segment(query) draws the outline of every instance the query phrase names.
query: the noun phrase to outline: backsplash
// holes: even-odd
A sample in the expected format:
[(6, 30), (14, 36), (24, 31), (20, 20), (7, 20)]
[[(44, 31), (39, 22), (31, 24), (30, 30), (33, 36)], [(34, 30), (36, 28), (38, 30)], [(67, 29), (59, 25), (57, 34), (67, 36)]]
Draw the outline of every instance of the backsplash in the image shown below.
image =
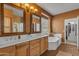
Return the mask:
[(42, 32), (40, 33), (33, 34), (27, 35), (28, 34), (24, 35), (20, 35), (21, 37), (22, 38), (18, 39), (18, 35), (16, 36), (10, 36), (4, 37), (0, 37), (0, 48), (5, 47), (16, 44), (23, 42), (32, 40), (46, 36), (48, 36), (49, 32), (48, 34), (48, 20), (46, 18), (46, 21), (43, 17), (41, 21), (42, 29), (41, 27)]

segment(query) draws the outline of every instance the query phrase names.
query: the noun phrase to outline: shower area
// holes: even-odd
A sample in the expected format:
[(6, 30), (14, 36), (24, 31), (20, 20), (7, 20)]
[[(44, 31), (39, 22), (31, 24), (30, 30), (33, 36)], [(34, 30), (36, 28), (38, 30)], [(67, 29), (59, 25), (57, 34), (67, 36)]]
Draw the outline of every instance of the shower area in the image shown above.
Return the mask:
[(76, 45), (78, 49), (79, 43), (78, 44), (79, 40), (79, 17), (73, 17), (75, 18), (65, 19), (64, 24), (64, 35), (65, 43), (68, 44)]

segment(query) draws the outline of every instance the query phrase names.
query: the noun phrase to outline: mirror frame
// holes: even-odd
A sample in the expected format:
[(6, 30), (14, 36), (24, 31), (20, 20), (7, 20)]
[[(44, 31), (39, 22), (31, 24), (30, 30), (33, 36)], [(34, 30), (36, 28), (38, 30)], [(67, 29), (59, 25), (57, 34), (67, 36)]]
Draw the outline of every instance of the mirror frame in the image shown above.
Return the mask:
[[(32, 13), (31, 16), (31, 33), (41, 33), (41, 16), (38, 15), (34, 13)], [(33, 17), (32, 16), (34, 15), (40, 18), (39, 21), (40, 19), (40, 31), (38, 31), (32, 32), (32, 25)], [(33, 28), (34, 28), (34, 27), (33, 26)]]
[[(1, 19), (2, 24), (1, 29), (2, 27), (1, 31), (2, 29), (2, 35), (6, 36), (9, 35), (17, 35), (26, 34), (25, 31), (25, 9), (20, 6), (17, 6), (11, 3), (2, 3), (2, 21)], [(8, 33), (4, 33), (4, 4), (10, 5), (11, 6), (17, 9), (22, 9), (23, 11), (23, 32), (14, 32)]]

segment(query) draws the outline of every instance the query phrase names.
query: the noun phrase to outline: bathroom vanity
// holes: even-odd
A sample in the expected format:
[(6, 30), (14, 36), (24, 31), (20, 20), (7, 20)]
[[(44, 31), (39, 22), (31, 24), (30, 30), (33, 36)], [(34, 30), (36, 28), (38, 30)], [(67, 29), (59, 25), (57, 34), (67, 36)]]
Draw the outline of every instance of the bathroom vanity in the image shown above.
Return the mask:
[(15, 56), (38, 56), (42, 54), (46, 51), (47, 51), (48, 47), (48, 36), (40, 38), (37, 39), (34, 39), (29, 41), (18, 43), (16, 43), (11, 46), (12, 45), (0, 47), (0, 55), (2, 56), (6, 56), (4, 55), (9, 56), (11, 56), (9, 55), (13, 56), (17, 55)]

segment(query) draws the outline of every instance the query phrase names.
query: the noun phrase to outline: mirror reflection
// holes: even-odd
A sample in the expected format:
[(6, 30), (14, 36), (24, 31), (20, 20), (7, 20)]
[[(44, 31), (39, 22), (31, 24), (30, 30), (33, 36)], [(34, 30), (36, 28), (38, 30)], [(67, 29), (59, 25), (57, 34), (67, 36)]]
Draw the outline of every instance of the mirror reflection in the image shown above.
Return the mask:
[(23, 18), (24, 14), (23, 16), (24, 10), (19, 8), (15, 8), (14, 6), (6, 4), (4, 4), (4, 33), (18, 32), (23, 32), (24, 29), (23, 28), (24, 23), (23, 22)]
[(40, 16), (33, 14), (32, 15), (32, 33), (42, 32), (41, 31), (41, 21)]

